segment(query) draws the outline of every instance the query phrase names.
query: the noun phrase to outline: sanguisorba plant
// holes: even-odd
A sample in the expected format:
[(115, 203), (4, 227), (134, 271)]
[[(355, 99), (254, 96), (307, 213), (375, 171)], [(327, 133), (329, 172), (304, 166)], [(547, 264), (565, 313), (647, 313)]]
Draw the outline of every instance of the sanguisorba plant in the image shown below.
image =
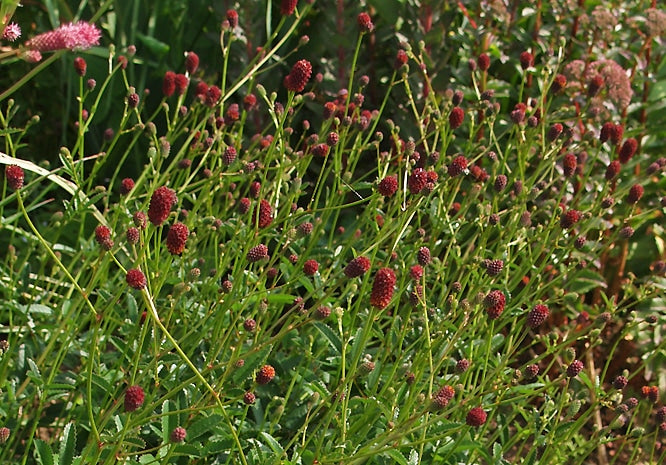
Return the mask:
[[(629, 118), (635, 79), (616, 61), (598, 56), (594, 37), (589, 51), (571, 60), (557, 35), (502, 52), (489, 46), (491, 32), (503, 33), (486, 11), (477, 18), (463, 8), (456, 17), (461, 29), (472, 23), (487, 34), (473, 47), (463, 38), (450, 87), (439, 89), (426, 43), (397, 42), (388, 76), (362, 75), (364, 50), (374, 44), (381, 25), (369, 12), (337, 10), (356, 40), (345, 77), (347, 87), (330, 95), (319, 63), (298, 56), (309, 46), (303, 23), (329, 11), (315, 2), (281, 1), (279, 24), (242, 72), (227, 67), (244, 30), (237, 10), (227, 11), (219, 32), (223, 69), (213, 74), (195, 51), (185, 51), (183, 68), (165, 72), (160, 89), (134, 89), (124, 69), (141, 51), (110, 52), (108, 75), (89, 76), (84, 57), (76, 57), (72, 71), (79, 81), (77, 137), (73, 146), (60, 148), (60, 166), (50, 171), (21, 158), (23, 131), (5, 131), (5, 183), (0, 208), (9, 252), (2, 263), (1, 462), (60, 463), (351, 463), (585, 463), (593, 456), (601, 463), (663, 459), (664, 410), (659, 408), (659, 385), (640, 382), (665, 350), (663, 339), (651, 340), (636, 360), (622, 359), (624, 341), (664, 324), (653, 304), (662, 302), (664, 262), (654, 259), (650, 272), (635, 278), (626, 267), (637, 234), (659, 239), (664, 232), (647, 228), (663, 215), (663, 160), (639, 149), (644, 121)], [(112, 80), (121, 80), (127, 91), (119, 123), (96, 120), (98, 105)], [(86, 135), (93, 125), (109, 126), (100, 152), (91, 154)], [(541, 27), (547, 13), (540, 7), (513, 28)], [(53, 35), (29, 40), (25, 46), (59, 42)], [(366, 100), (368, 88), (384, 91), (377, 102)], [(141, 172), (130, 172), (137, 156), (144, 162)], [(285, 50), (285, 42), (299, 36), (295, 49)], [(57, 188), (58, 208), (46, 197)]]

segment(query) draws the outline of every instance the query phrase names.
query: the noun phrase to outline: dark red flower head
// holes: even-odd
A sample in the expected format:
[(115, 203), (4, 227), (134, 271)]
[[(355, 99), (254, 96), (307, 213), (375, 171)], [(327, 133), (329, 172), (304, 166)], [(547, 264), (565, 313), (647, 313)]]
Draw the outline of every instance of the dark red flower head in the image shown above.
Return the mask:
[(415, 168), (409, 176), (407, 182), (408, 188), (411, 194), (417, 194), (421, 192), (425, 188), (428, 181), (428, 177), (426, 171), (422, 168)]
[(349, 278), (354, 278), (360, 276), (364, 274), (370, 269), (371, 263), (369, 259), (363, 256), (359, 256), (350, 261), (344, 270), (344, 274)]
[(251, 248), (247, 253), (246, 257), (249, 262), (256, 262), (268, 257), (268, 248), (265, 244), (260, 244)]
[(382, 179), (379, 183), (377, 188), (379, 193), (385, 197), (390, 197), (394, 195), (398, 188), (398, 183), (396, 175), (389, 175)]
[(366, 32), (370, 32), (374, 29), (374, 25), (370, 17), (367, 13), (363, 12), (358, 15), (357, 20), (360, 30), (362, 33)]
[(135, 289), (140, 290), (146, 287), (147, 283), (146, 278), (143, 272), (138, 269), (131, 269), (127, 271), (126, 277), (126, 281), (129, 286)]
[(572, 378), (577, 376), (583, 370), (584, 366), (583, 362), (582, 362), (578, 360), (575, 360), (571, 362), (571, 363), (567, 368), (566, 372), (567, 376)]
[(485, 296), (483, 303), (489, 318), (492, 320), (498, 318), (504, 310), (506, 302), (506, 297), (501, 291), (497, 290), (493, 290)]
[(24, 172), (22, 168), (17, 165), (7, 165), (5, 169), (5, 175), (7, 182), (8, 186), (13, 190), (18, 190), (22, 188), (24, 184)]
[(477, 61), (478, 68), (482, 71), (486, 71), (489, 69), (490, 63), (490, 57), (485, 53), (483, 53), (478, 56)]
[(188, 74), (191, 75), (195, 73), (198, 68), (199, 64), (199, 58), (196, 53), (191, 51), (187, 53), (185, 61), (185, 67)]
[(170, 437), (171, 442), (175, 443), (179, 443), (184, 441), (186, 436), (186, 432), (185, 428), (178, 426), (171, 432)]
[(268, 226), (272, 223), (273, 219), (272, 212), (272, 208), (269, 202), (265, 199), (261, 199), (256, 220), (257, 220), (257, 224), (259, 228), (264, 228)]
[(175, 80), (177, 74), (172, 71), (167, 71), (164, 76), (162, 89), (165, 96), (168, 97), (172, 96), (175, 91), (176, 87)]
[(167, 218), (171, 210), (177, 201), (176, 192), (165, 186), (161, 186), (155, 190), (151, 197), (148, 212), (148, 217), (152, 224), (159, 227)]
[(315, 275), (318, 270), (319, 264), (316, 260), (312, 259), (310, 259), (305, 262), (303, 266), (303, 270), (304, 272), (307, 276), (311, 276)]
[(280, 10), (281, 14), (286, 16), (291, 15), (293, 14), (297, 5), (297, 0), (282, 0)]
[(636, 153), (638, 146), (638, 141), (634, 138), (628, 138), (622, 145), (619, 152), (619, 160), (622, 164), (626, 164), (634, 155)]
[(611, 180), (615, 178), (619, 173), (621, 168), (621, 165), (619, 161), (615, 160), (608, 165), (608, 166), (606, 170), (605, 175), (606, 180)]
[(306, 60), (300, 60), (293, 65), (290, 73), (284, 78), (284, 84), (287, 90), (295, 92), (302, 92), (304, 89), (312, 74), (312, 66), (310, 62)]
[(642, 197), (644, 193), (644, 189), (642, 185), (638, 184), (634, 184), (630, 189), (629, 193), (627, 197), (627, 202), (633, 204), (637, 203)]
[(144, 402), (145, 396), (144, 391), (139, 385), (135, 385), (127, 388), (124, 399), (124, 407), (127, 412), (132, 412), (138, 409)]
[(569, 229), (580, 220), (581, 216), (580, 212), (576, 210), (570, 209), (565, 212), (561, 217), (560, 222), (560, 226), (565, 229)]
[(520, 63), (523, 70), (527, 69), (532, 66), (533, 66), (534, 60), (534, 59), (531, 53), (527, 51), (523, 51), (520, 55)]
[(376, 272), (374, 280), (370, 300), (371, 305), (380, 309), (384, 309), (390, 302), (394, 291), (394, 287), (396, 283), (396, 277), (394, 271), (389, 268), (382, 268)]
[(226, 15), (227, 21), (228, 21), (231, 28), (234, 28), (238, 26), (238, 14), (236, 10), (230, 9), (226, 11)]
[(274, 378), (276, 373), (274, 368), (270, 365), (264, 365), (259, 370), (256, 375), (256, 382), (261, 385), (267, 384)]
[(456, 129), (461, 126), (464, 120), (465, 115), (464, 111), (461, 107), (455, 106), (451, 111), (449, 115), (449, 122), (452, 129)]
[(454, 177), (459, 175), (467, 171), (468, 164), (467, 159), (463, 156), (456, 156), (453, 160), (448, 167), (448, 172), (449, 176)]
[(542, 304), (538, 304), (528, 313), (527, 320), (527, 326), (531, 328), (535, 328), (539, 326), (547, 319), (549, 315), (549, 311), (548, 307)]
[(565, 76), (561, 74), (559, 74), (555, 76), (555, 77), (550, 89), (550, 92), (556, 94), (562, 91), (566, 87), (567, 81)]
[(184, 250), (186, 242), (189, 236), (189, 230), (185, 224), (181, 223), (175, 223), (169, 230), (167, 235), (166, 244), (169, 251), (172, 255), (180, 255)]
[(473, 427), (478, 427), (483, 425), (486, 421), (487, 417), (487, 413), (480, 407), (473, 407), (468, 413), (466, 417), (466, 424)]
[(76, 57), (73, 62), (73, 65), (75, 70), (78, 75), (82, 77), (85, 76), (87, 68), (87, 64), (84, 58), (80, 57)]

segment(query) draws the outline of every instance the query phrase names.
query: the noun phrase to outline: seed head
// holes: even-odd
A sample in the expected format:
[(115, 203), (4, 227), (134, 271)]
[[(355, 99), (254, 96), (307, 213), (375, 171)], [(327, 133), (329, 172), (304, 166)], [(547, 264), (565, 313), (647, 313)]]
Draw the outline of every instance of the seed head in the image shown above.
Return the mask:
[(138, 94), (134, 92), (135, 93), (130, 93), (127, 97), (127, 104), (130, 109), (132, 109), (137, 108), (140, 100), (140, 98)]
[(454, 177), (466, 172), (468, 164), (467, 159), (463, 156), (457, 156), (453, 160), (448, 167), (448, 172), (449, 176)]
[(452, 129), (456, 129), (461, 126), (464, 120), (465, 115), (464, 111), (461, 107), (455, 106), (451, 111), (449, 115), (449, 122)]
[(567, 376), (571, 378), (575, 377), (583, 370), (584, 366), (583, 362), (579, 360), (575, 360), (571, 362), (571, 363), (567, 368), (566, 372)]
[(498, 290), (493, 290), (486, 295), (483, 301), (484, 306), (488, 317), (492, 320), (497, 319), (501, 314), (505, 308), (506, 300), (504, 293)]
[(410, 268), (410, 275), (411, 279), (415, 281), (419, 281), (422, 278), (424, 271), (423, 267), (420, 265), (415, 265), (411, 267)]
[(490, 57), (485, 53), (483, 53), (478, 56), (477, 61), (478, 68), (482, 71), (486, 71), (489, 69), (490, 63)]
[(313, 259), (310, 259), (305, 262), (303, 266), (303, 272), (308, 276), (314, 276), (318, 270), (319, 265), (317, 261)]
[(606, 180), (611, 180), (615, 178), (619, 174), (621, 167), (620, 161), (614, 160), (608, 166), (606, 170), (605, 175)]
[(306, 60), (300, 60), (294, 64), (289, 74), (284, 78), (284, 84), (287, 90), (295, 92), (302, 92), (304, 89), (312, 74), (312, 66), (310, 62)]
[(549, 316), (549, 310), (547, 306), (542, 304), (538, 304), (528, 313), (527, 320), (527, 326), (531, 328), (536, 328), (542, 324)]
[(503, 267), (503, 261), (499, 259), (493, 260), (486, 259), (483, 263), (484, 268), (485, 267), (486, 271), (489, 276), (496, 276), (502, 271)]
[(264, 365), (259, 370), (256, 375), (256, 380), (257, 384), (264, 385), (269, 383), (274, 378), (276, 373), (274, 368), (270, 365)]
[(572, 153), (568, 153), (564, 156), (563, 163), (563, 170), (565, 177), (571, 178), (575, 174), (577, 166), (577, 157)]
[(237, 155), (237, 152), (234, 147), (230, 146), (228, 146), (224, 151), (222, 160), (224, 165), (227, 166), (231, 165), (235, 160)]
[(534, 59), (531, 53), (527, 51), (523, 51), (520, 55), (520, 63), (523, 70), (525, 70), (532, 66), (533, 66), (534, 60)]
[(260, 244), (253, 247), (247, 252), (246, 257), (249, 262), (253, 263), (261, 260), (268, 257), (268, 248), (265, 244)]
[(24, 184), (24, 172), (22, 168), (17, 165), (7, 165), (5, 169), (5, 175), (7, 182), (8, 186), (13, 190), (18, 190), (22, 188)]
[(155, 190), (151, 197), (148, 212), (148, 217), (151, 223), (156, 226), (160, 226), (167, 218), (172, 208), (177, 201), (176, 192), (165, 186), (161, 186)]
[(126, 277), (126, 281), (129, 286), (135, 289), (140, 290), (146, 287), (147, 283), (146, 278), (142, 271), (138, 269), (131, 269), (127, 271)]
[(581, 218), (581, 213), (576, 210), (570, 209), (565, 212), (561, 217), (560, 222), (560, 226), (564, 229), (569, 229), (578, 222)]
[(620, 163), (625, 164), (633, 157), (636, 152), (638, 147), (638, 141), (634, 138), (628, 138), (622, 145), (619, 152), (619, 159)]
[(142, 229), (142, 230), (146, 228), (147, 222), (147, 217), (145, 213), (141, 211), (140, 211), (133, 213), (133, 222), (136, 227)]
[(171, 432), (170, 437), (171, 442), (175, 443), (179, 443), (184, 441), (186, 436), (186, 432), (185, 428), (178, 426)]
[(394, 195), (398, 188), (397, 176), (393, 175), (390, 175), (385, 177), (379, 182), (377, 187), (378, 191), (382, 196), (386, 197), (390, 197)]
[(473, 427), (478, 427), (483, 425), (486, 421), (487, 417), (487, 413), (480, 407), (473, 407), (468, 413), (466, 417), (466, 425)]
[(638, 184), (634, 184), (630, 189), (629, 193), (627, 197), (627, 202), (633, 204), (637, 203), (642, 197), (644, 193), (644, 189), (642, 185)]
[(370, 304), (375, 307), (383, 310), (390, 302), (394, 291), (394, 287), (396, 283), (396, 277), (394, 271), (389, 268), (382, 268), (376, 272), (374, 280), (370, 300)]
[(613, 387), (616, 389), (621, 390), (625, 388), (628, 382), (628, 379), (624, 376), (620, 375), (613, 380)]
[(195, 52), (191, 51), (187, 53), (185, 61), (185, 68), (188, 74), (191, 75), (195, 73), (198, 68), (199, 64), (199, 57)]
[(257, 224), (259, 228), (264, 228), (268, 226), (272, 223), (273, 219), (272, 212), (272, 208), (269, 202), (265, 199), (261, 199), (259, 207), (258, 217), (257, 220)]
[(357, 16), (357, 22), (361, 33), (366, 33), (374, 31), (374, 25), (370, 17), (367, 13), (363, 12)]
[(126, 412), (132, 412), (138, 409), (144, 402), (145, 396), (144, 391), (139, 385), (135, 385), (127, 388), (124, 399), (124, 407)]
[(634, 232), (634, 229), (630, 226), (626, 226), (621, 229), (619, 233), (621, 238), (628, 239), (633, 236)]
[(666, 421), (666, 406), (662, 406), (656, 411), (655, 416), (656, 417), (657, 423), (662, 423)]
[(167, 235), (166, 244), (169, 251), (172, 255), (180, 255), (184, 250), (186, 242), (189, 236), (189, 230), (185, 224), (181, 223), (175, 223), (169, 230)]
[(369, 259), (363, 256), (358, 256), (350, 261), (344, 270), (344, 274), (349, 278), (353, 278), (361, 276), (367, 272), (370, 269), (371, 263)]

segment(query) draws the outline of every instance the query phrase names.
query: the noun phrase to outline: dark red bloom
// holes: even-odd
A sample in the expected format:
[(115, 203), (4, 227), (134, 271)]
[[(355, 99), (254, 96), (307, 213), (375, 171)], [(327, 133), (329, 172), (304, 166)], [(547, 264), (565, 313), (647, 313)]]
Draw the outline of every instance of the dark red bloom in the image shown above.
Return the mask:
[(76, 57), (73, 62), (73, 65), (75, 70), (78, 75), (82, 77), (85, 76), (87, 68), (87, 64), (84, 58), (80, 57)]
[(133, 179), (131, 178), (124, 178), (121, 182), (120, 191), (121, 195), (125, 195), (129, 193), (134, 187), (135, 183)]
[(425, 267), (426, 266), (431, 263), (432, 259), (431, 258), (431, 253), (429, 248), (425, 246), (421, 247), (420, 247), (417, 253), (417, 260), (420, 265)]
[(646, 398), (655, 403), (658, 402), (659, 396), (659, 388), (656, 386), (643, 386), (641, 389), (641, 394), (643, 398)]
[(274, 378), (276, 373), (274, 368), (270, 365), (264, 365), (259, 370), (256, 375), (256, 382), (261, 385), (267, 384)]
[(394, 271), (389, 268), (381, 268), (376, 274), (374, 280), (370, 300), (371, 305), (380, 309), (384, 309), (390, 302), (393, 295), (396, 278)]
[(97, 242), (101, 245), (104, 250), (110, 250), (113, 246), (113, 242), (110, 238), (111, 232), (110, 228), (104, 225), (98, 225), (95, 230), (95, 238)]
[(490, 63), (490, 57), (485, 53), (483, 53), (478, 56), (477, 61), (478, 68), (482, 71), (486, 71), (489, 69)]
[(606, 170), (605, 175), (606, 180), (611, 180), (615, 178), (619, 173), (621, 168), (621, 165), (619, 161), (615, 160), (608, 165), (608, 166)]
[(236, 10), (230, 9), (226, 11), (226, 15), (227, 21), (228, 21), (231, 28), (234, 28), (238, 26), (238, 14)]
[(251, 205), (251, 201), (248, 197), (244, 197), (239, 200), (239, 210), (241, 214), (246, 214), (250, 209)]
[(139, 385), (135, 385), (127, 388), (124, 399), (124, 407), (127, 412), (132, 412), (138, 409), (144, 402), (145, 396), (144, 391)]
[(170, 437), (171, 442), (175, 443), (179, 443), (184, 441), (186, 436), (186, 432), (185, 428), (178, 426), (171, 432)]
[(527, 326), (531, 328), (535, 328), (539, 326), (548, 318), (549, 314), (549, 310), (547, 306), (541, 304), (537, 304), (528, 314), (527, 319)]
[(408, 56), (406, 52), (404, 50), (400, 49), (396, 54), (396, 58), (394, 62), (394, 67), (395, 69), (399, 69), (406, 64), (408, 60)]
[(463, 173), (467, 170), (467, 159), (463, 156), (458, 156), (448, 165), (448, 172), (449, 176), (454, 177), (459, 175)]
[(374, 29), (374, 25), (370, 17), (367, 13), (363, 12), (357, 16), (357, 21), (361, 32), (370, 32)]
[(557, 74), (559, 75), (556, 75), (552, 84), (550, 90), (552, 93), (556, 94), (563, 90), (566, 87), (567, 81), (565, 76), (561, 74)]
[(155, 190), (151, 197), (148, 212), (148, 217), (152, 224), (159, 227), (167, 218), (172, 208), (177, 201), (176, 192), (165, 186), (161, 186)]
[(644, 189), (642, 185), (636, 184), (634, 184), (630, 189), (629, 193), (627, 197), (627, 202), (633, 204), (637, 203), (642, 197), (644, 193)]
[(305, 262), (303, 266), (303, 270), (304, 272), (307, 276), (311, 276), (315, 275), (318, 270), (319, 264), (316, 260), (312, 259), (310, 259)]
[(415, 281), (419, 281), (422, 278), (424, 271), (423, 267), (420, 265), (413, 265), (410, 269), (410, 275), (411, 279)]
[(235, 160), (237, 155), (237, 152), (234, 147), (230, 146), (228, 146), (224, 151), (222, 160), (224, 165), (227, 166), (231, 165)]
[(190, 51), (187, 54), (185, 61), (185, 68), (188, 74), (191, 75), (195, 73), (198, 68), (199, 64), (199, 59), (198, 55), (194, 52)]
[(478, 427), (483, 425), (486, 421), (487, 417), (487, 413), (480, 407), (473, 407), (468, 413), (466, 417), (466, 424), (472, 427)]
[(174, 79), (175, 91), (178, 95), (183, 95), (186, 91), (189, 84), (189, 80), (187, 76), (183, 74), (176, 74)]
[(575, 377), (583, 370), (584, 366), (583, 362), (579, 360), (574, 360), (567, 368), (566, 372), (568, 377), (572, 378)]
[(258, 215), (257, 220), (257, 224), (259, 228), (264, 228), (268, 226), (272, 223), (273, 219), (272, 212), (272, 208), (269, 202), (265, 199), (261, 199), (259, 207)]
[(425, 170), (421, 168), (415, 168), (409, 176), (407, 182), (410, 193), (417, 194), (421, 192), (424, 188), (428, 182), (427, 174)]
[(354, 278), (360, 276), (364, 274), (370, 269), (371, 263), (369, 259), (363, 256), (359, 256), (351, 260), (345, 268), (343, 273), (349, 278)]
[(484, 266), (488, 275), (491, 276), (496, 276), (502, 271), (503, 267), (503, 261), (499, 259), (493, 260), (484, 260)]
[(564, 156), (563, 163), (563, 169), (565, 177), (572, 177), (575, 173), (577, 166), (577, 157), (572, 153), (568, 153)]
[(438, 390), (432, 397), (432, 404), (435, 409), (442, 409), (446, 407), (450, 401), (455, 395), (455, 389), (451, 386), (447, 385)]
[(619, 152), (619, 160), (622, 164), (626, 164), (634, 155), (636, 153), (638, 146), (638, 141), (634, 138), (628, 138), (622, 145)]
[(189, 230), (185, 224), (181, 223), (175, 223), (169, 230), (167, 235), (166, 244), (169, 251), (172, 255), (180, 255), (184, 250), (186, 242), (189, 236)]
[(323, 144), (318, 144), (313, 147), (312, 151), (314, 156), (321, 157), (323, 157), (322, 158), (327, 156), (329, 152), (329, 147), (327, 144), (321, 143)]
[(377, 187), (378, 191), (382, 196), (386, 197), (390, 197), (394, 195), (398, 188), (398, 183), (396, 175), (389, 175), (384, 178), (379, 182)]
[(247, 252), (246, 257), (249, 262), (256, 262), (268, 257), (268, 248), (265, 244), (260, 244), (254, 247), (253, 247)]
[(129, 227), (126, 232), (126, 237), (127, 241), (131, 244), (137, 244), (140, 238), (140, 233), (137, 227)]
[(527, 51), (523, 51), (520, 55), (520, 63), (523, 70), (527, 69), (532, 66), (533, 66), (534, 59), (532, 54), (531, 53)]
[(168, 97), (172, 96), (175, 91), (176, 87), (175, 80), (177, 74), (172, 71), (167, 71), (164, 76), (162, 89), (165, 96)]
[(596, 96), (602, 89), (604, 85), (604, 81), (603, 77), (599, 75), (595, 75), (589, 82), (587, 92), (590, 97)]
[(613, 385), (616, 389), (620, 390), (627, 386), (628, 381), (626, 377), (621, 375), (616, 377), (613, 381)]
[(506, 300), (505, 294), (498, 290), (493, 290), (485, 296), (483, 303), (487, 314), (490, 319), (497, 319), (501, 314), (505, 308)]
[(555, 140), (559, 137), (563, 130), (563, 125), (559, 123), (554, 123), (550, 128), (547, 134), (547, 139), (551, 142)]
[(312, 66), (310, 62), (306, 60), (300, 60), (293, 65), (290, 73), (284, 78), (284, 84), (287, 90), (295, 92), (302, 92), (304, 89), (312, 74)]
[(243, 397), (243, 402), (247, 405), (251, 405), (255, 403), (256, 399), (256, 397), (254, 393), (248, 391), (248, 392), (245, 393)]
[(449, 115), (449, 122), (452, 129), (456, 129), (461, 126), (464, 120), (465, 115), (464, 111), (461, 107), (455, 106), (451, 111)]
[(130, 93), (127, 97), (127, 101), (128, 107), (132, 109), (137, 108), (139, 103), (140, 99), (139, 95), (136, 93)]
[(617, 145), (619, 144), (623, 137), (624, 131), (624, 127), (620, 124), (616, 124), (615, 126), (614, 124), (614, 128), (610, 133), (610, 139), (612, 144)]
[(7, 182), (8, 186), (13, 190), (18, 190), (22, 188), (24, 184), (24, 172), (22, 168), (17, 165), (7, 165), (5, 169), (5, 175)]
[(496, 192), (500, 192), (504, 190), (506, 188), (508, 181), (508, 179), (506, 175), (500, 174), (500, 176), (499, 174), (495, 180), (494, 187), (494, 188)]
[(135, 289), (140, 290), (146, 287), (147, 283), (146, 278), (143, 272), (138, 269), (131, 269), (127, 271), (126, 277), (126, 281), (129, 286)]
[(212, 108), (218, 103), (221, 97), (221, 90), (215, 85), (214, 85), (207, 88), (204, 101), (205, 105)]
[(292, 15), (294, 12), (297, 5), (297, 0), (282, 0), (281, 3), (280, 11), (282, 15)]
[(611, 122), (607, 122), (602, 125), (599, 138), (602, 143), (606, 142), (610, 138), (611, 134), (615, 129), (615, 124)]
[(561, 217), (560, 222), (560, 226), (565, 229), (569, 229), (580, 220), (581, 216), (580, 212), (576, 210), (570, 209), (565, 212)]
[(256, 106), (257, 102), (257, 98), (254, 94), (250, 93), (251, 94), (246, 95), (243, 100), (244, 110), (249, 111)]

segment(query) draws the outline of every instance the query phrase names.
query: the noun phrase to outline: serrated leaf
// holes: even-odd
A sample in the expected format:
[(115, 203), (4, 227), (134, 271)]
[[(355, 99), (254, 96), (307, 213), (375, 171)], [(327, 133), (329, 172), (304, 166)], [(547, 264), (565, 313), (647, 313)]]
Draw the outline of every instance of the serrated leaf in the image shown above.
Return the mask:
[(338, 353), (336, 354), (341, 354), (342, 350), (342, 345), (341, 341), (335, 332), (331, 328), (324, 324), (315, 321), (314, 325), (330, 343), (332, 348)]
[(187, 428), (187, 438), (189, 442), (199, 437), (208, 432), (212, 432), (213, 428), (222, 422), (223, 418), (222, 415), (216, 414), (209, 415), (211, 416), (201, 418), (195, 422)]
[(419, 463), (419, 455), (417, 451), (413, 449), (410, 452), (408, 460), (408, 465), (418, 465)]
[(35, 363), (31, 358), (28, 358), (27, 361), (29, 368), (27, 375), (33, 379), (40, 382), (38, 383), (41, 385), (43, 384), (43, 380), (42, 380), (40, 371), (38, 367)]
[(58, 465), (72, 465), (73, 461), (75, 445), (76, 445), (76, 429), (74, 423), (70, 422), (65, 426), (60, 444)]
[(53, 452), (48, 444), (44, 441), (40, 439), (36, 439), (34, 442), (35, 446), (35, 458), (38, 464), (43, 465), (54, 465), (54, 456)]
[(177, 415), (170, 415), (169, 412), (175, 409), (172, 401), (166, 400), (162, 405), (162, 438), (165, 443), (169, 443), (171, 432), (178, 426), (178, 419)]
[(409, 465), (402, 453), (395, 449), (391, 449), (383, 453), (383, 455), (390, 457), (393, 461), (393, 462), (401, 465)]
[(274, 453), (281, 456), (284, 452), (284, 450), (277, 440), (274, 438), (269, 434), (265, 432), (260, 432), (260, 434)]

